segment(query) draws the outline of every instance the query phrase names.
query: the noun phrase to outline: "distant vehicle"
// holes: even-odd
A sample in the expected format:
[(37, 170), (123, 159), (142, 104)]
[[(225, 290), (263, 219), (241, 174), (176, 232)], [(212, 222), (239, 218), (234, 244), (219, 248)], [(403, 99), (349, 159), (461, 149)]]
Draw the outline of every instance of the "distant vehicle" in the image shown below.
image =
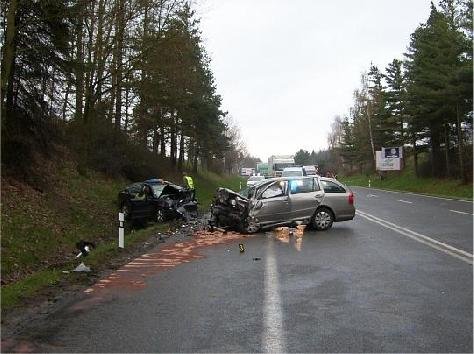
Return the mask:
[(256, 173), (266, 177), (269, 176), (269, 167), (268, 163), (258, 163), (257, 166)]
[(250, 176), (247, 181), (247, 186), (250, 186), (255, 185), (259, 183), (264, 180), (265, 180), (265, 177), (263, 176)]
[(337, 222), (351, 220), (353, 219), (355, 215), (354, 196), (351, 190), (347, 186), (332, 178), (320, 177), (319, 180), (322, 187), (325, 193), (324, 197), (316, 212), (312, 221), (312, 226), (318, 230), (326, 230), (332, 227), (333, 222)]
[(241, 176), (251, 176), (255, 174), (255, 168), (251, 168), (243, 167), (241, 169)]
[(290, 155), (273, 155), (268, 158), (268, 175), (272, 177), (281, 177), (282, 175), (283, 169), (289, 167), (294, 167), (295, 163), (294, 156)]
[(169, 182), (158, 179), (151, 179), (146, 181), (135, 183), (127, 187), (118, 194), (118, 201), (121, 212), (124, 213), (125, 220), (135, 222), (142, 222), (149, 221), (162, 222), (171, 219), (180, 218), (187, 219), (197, 216), (197, 202), (194, 197), (194, 193), (180, 186), (175, 185)]
[(304, 176), (304, 172), (302, 167), (288, 167), (283, 169), (281, 177), (302, 177)]
[(314, 176), (318, 174), (317, 171), (316, 167), (313, 165), (304, 165), (303, 167), (303, 171), (306, 176)]
[(318, 177), (287, 177), (266, 180), (257, 185), (243, 190), (241, 194), (225, 188), (218, 188), (211, 207), (211, 217), (210, 222), (211, 226), (227, 227), (250, 233), (254, 233), (261, 229), (283, 225), (290, 225), (299, 222), (306, 224), (312, 223), (321, 202), (324, 198), (324, 191), (320, 186)]

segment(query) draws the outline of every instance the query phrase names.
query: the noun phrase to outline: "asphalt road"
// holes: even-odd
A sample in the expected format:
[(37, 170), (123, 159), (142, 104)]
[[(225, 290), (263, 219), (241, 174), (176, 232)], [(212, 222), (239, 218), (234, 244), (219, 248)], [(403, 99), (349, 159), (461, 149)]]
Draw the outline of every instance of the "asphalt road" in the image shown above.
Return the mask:
[[(410, 194), (390, 193), (372, 189), (354, 188), (358, 213), (353, 221), (338, 223), (328, 232), (306, 231), (302, 238), (277, 236), (270, 232), (211, 246), (192, 249), (185, 242), (176, 252), (169, 250), (169, 254), (188, 253), (163, 271), (141, 273), (141, 279), (121, 278), (120, 285), (101, 293), (89, 289), (78, 298), (65, 301), (40, 329), (31, 329), (32, 339), (43, 351), (54, 352), (472, 352), (473, 340), (472, 203), (432, 198)], [(153, 253), (132, 262), (123, 272), (127, 272), (154, 257)], [(101, 282), (100, 289), (107, 289), (107, 284), (119, 276), (114, 274)], [(245, 253), (239, 252), (239, 242), (245, 246)]]

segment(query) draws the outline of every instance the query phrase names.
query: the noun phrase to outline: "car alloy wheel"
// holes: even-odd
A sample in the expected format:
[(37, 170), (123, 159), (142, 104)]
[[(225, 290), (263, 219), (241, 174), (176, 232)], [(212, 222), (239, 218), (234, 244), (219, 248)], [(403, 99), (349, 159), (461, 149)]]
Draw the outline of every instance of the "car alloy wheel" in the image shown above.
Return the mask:
[(256, 222), (252, 220), (248, 220), (245, 228), (245, 232), (250, 234), (255, 233), (259, 230), (259, 227), (257, 223)]
[(159, 223), (161, 223), (165, 221), (165, 214), (163, 210), (161, 209), (157, 209), (156, 216), (156, 221)]
[(313, 220), (313, 225), (316, 229), (321, 231), (329, 229), (332, 225), (333, 221), (333, 217), (331, 212), (327, 209), (321, 209), (317, 210)]

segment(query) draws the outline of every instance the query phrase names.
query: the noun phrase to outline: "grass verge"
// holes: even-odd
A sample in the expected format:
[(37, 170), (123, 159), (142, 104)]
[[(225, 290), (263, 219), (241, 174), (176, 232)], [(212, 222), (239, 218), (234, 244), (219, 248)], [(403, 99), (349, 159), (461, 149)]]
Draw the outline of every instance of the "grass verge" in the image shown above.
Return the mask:
[(451, 197), (470, 200), (473, 200), (473, 188), (472, 184), (463, 184), (461, 180), (426, 178), (418, 178), (414, 176), (406, 174), (407, 175), (388, 175), (381, 180), (377, 175), (359, 175), (339, 178), (342, 182), (348, 185), (368, 187), (369, 179), (371, 187), (399, 191), (405, 191), (443, 197)]
[[(2, 285), (1, 290), (2, 312), (20, 304), (25, 300), (52, 288), (65, 281), (71, 283), (86, 279), (73, 273), (65, 274), (64, 270), (73, 270), (79, 263), (76, 254), (75, 243), (82, 239), (96, 243), (97, 247), (87, 258), (86, 262), (94, 271), (99, 271), (122, 256), (128, 249), (145, 241), (156, 232), (169, 230), (170, 224), (156, 225), (126, 233), (125, 241), (126, 247), (125, 251), (117, 248), (117, 193), (130, 182), (124, 180), (107, 178), (103, 175), (91, 172), (81, 175), (70, 165), (51, 173), (51, 188), (40, 191), (14, 180), (2, 180), (2, 205), (1, 242), (2, 254), (1, 263)], [(243, 178), (223, 176), (208, 172), (201, 172), (194, 180), (201, 211), (207, 211), (217, 187), (222, 186), (238, 190)]]

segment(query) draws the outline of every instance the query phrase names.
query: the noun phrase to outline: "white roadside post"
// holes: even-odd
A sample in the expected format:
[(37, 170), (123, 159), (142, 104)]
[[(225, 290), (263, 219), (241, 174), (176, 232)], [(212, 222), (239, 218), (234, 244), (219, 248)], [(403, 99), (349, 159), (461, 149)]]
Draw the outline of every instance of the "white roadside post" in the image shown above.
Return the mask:
[(119, 248), (124, 248), (124, 213), (119, 213)]

